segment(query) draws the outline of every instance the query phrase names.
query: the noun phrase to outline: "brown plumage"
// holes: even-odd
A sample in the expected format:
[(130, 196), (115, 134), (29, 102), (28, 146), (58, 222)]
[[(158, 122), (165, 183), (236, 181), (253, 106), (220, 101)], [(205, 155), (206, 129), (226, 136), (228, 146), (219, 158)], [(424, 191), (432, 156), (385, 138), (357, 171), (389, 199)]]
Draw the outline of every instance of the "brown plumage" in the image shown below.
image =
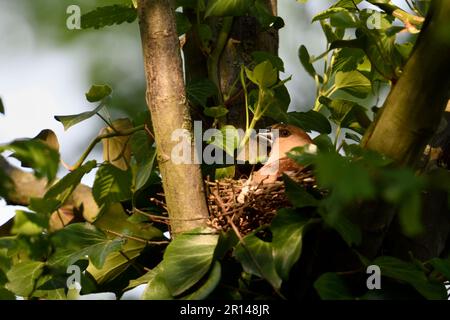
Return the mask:
[(296, 171), (302, 168), (298, 163), (288, 157), (287, 153), (296, 147), (300, 147), (310, 144), (314, 144), (311, 138), (301, 129), (293, 125), (277, 124), (271, 127), (272, 130), (278, 130), (278, 136), (272, 136), (272, 148), (267, 161), (260, 169), (252, 174), (245, 184), (237, 200), (242, 203), (245, 199), (245, 195), (249, 192), (251, 188), (254, 188), (261, 184), (272, 183), (276, 181), (283, 173), (288, 174), (291, 172)]

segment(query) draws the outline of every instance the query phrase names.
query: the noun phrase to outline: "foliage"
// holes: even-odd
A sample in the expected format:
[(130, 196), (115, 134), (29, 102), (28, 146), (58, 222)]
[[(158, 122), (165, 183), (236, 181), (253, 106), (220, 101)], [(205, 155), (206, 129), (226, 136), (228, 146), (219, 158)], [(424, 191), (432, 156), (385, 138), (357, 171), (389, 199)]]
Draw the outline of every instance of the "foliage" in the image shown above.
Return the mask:
[[(430, 187), (449, 190), (445, 183), (438, 183), (436, 176), (418, 175), (411, 169), (398, 167), (384, 156), (361, 148), (358, 143), (372, 122), (374, 101), (378, 101), (381, 85), (389, 86), (399, 78), (414, 42), (398, 43), (395, 35), (401, 30), (394, 24), (392, 12), (377, 12), (376, 27), (372, 28), (373, 13), (357, 7), (362, 1), (339, 0), (328, 9), (314, 16), (313, 21), (321, 25), (327, 44), (326, 52), (313, 56), (303, 44), (298, 53), (301, 64), (316, 84), (316, 101), (308, 112), (288, 111), (290, 97), (285, 85), (290, 78), (280, 80), (279, 73), (285, 71), (283, 60), (264, 51), (253, 52), (251, 63), (242, 67), (235, 85), (244, 96), (242, 112), (246, 115), (245, 135), (240, 139), (236, 133), (231, 141), (208, 141), (231, 155), (248, 142), (251, 130), (267, 119), (296, 125), (308, 132), (318, 134), (314, 141), (318, 148), (316, 155), (305, 151), (305, 147), (295, 148), (289, 154), (290, 158), (313, 171), (317, 181), (317, 189), (306, 188), (287, 177), (283, 178), (292, 207), (279, 209), (273, 221), (244, 236), (231, 231), (223, 232), (208, 228), (195, 230), (179, 235), (170, 241), (163, 235), (168, 229), (163, 211), (148, 199), (158, 197), (161, 191), (161, 181), (156, 161), (156, 149), (145, 125), (119, 131), (111, 120), (102, 115), (112, 99), (112, 89), (106, 85), (94, 85), (86, 95), (87, 101), (98, 104), (91, 112), (55, 117), (66, 130), (96, 115), (105, 120), (109, 133), (94, 140), (69, 174), (54, 182), (60, 161), (58, 150), (37, 139), (17, 140), (0, 148), (0, 152), (9, 151), (39, 178), (46, 178), (50, 186), (44, 196), (32, 199), (27, 211), (17, 211), (10, 236), (0, 238), (0, 300), (14, 297), (63, 299), (69, 296), (66, 284), (68, 266), (76, 264), (84, 271), (81, 276), (82, 294), (101, 292), (105, 288), (112, 288), (118, 294), (145, 283), (144, 299), (273, 298), (370, 299), (374, 296), (360, 279), (365, 276), (365, 268), (372, 264), (378, 265), (387, 284), (375, 297), (389, 297), (393, 291), (400, 295), (418, 294), (429, 299), (446, 298), (442, 281), (450, 278), (450, 261), (444, 257), (436, 257), (428, 261), (418, 261), (413, 255), (409, 261), (390, 256), (378, 256), (372, 261), (357, 251), (363, 240), (363, 231), (353, 218), (365, 203), (381, 203), (395, 211), (403, 235), (411, 238), (422, 234), (422, 195)], [(241, 16), (254, 16), (263, 30), (283, 27), (281, 18), (270, 15), (259, 0), (179, 0), (177, 6), (194, 10), (197, 21), (191, 21), (183, 12), (176, 12), (178, 33), (196, 32), (202, 52), (209, 54), (215, 50), (210, 20)], [(190, 105), (197, 107), (223, 131), (236, 128), (224, 122), (228, 111), (225, 103), (230, 97), (221, 92), (211, 74), (185, 85)], [(92, 194), (98, 208), (95, 221), (72, 223), (57, 231), (50, 228), (51, 217), (60, 214), (85, 175), (97, 168)], [(83, 28), (97, 28), (134, 21), (137, 8), (130, 1), (126, 4), (98, 8), (82, 16)], [(328, 240), (326, 256), (337, 249), (357, 260), (347, 272), (338, 271), (333, 265), (324, 265), (311, 253), (321, 240), (320, 233), (330, 233), (338, 239), (337, 243)], [(117, 146), (126, 168), (118, 168), (110, 158), (99, 164), (94, 160), (86, 161), (91, 149), (102, 140), (119, 136), (131, 137)], [(0, 195), (6, 195), (9, 185), (1, 183)], [(306, 271), (308, 263), (318, 270)], [(308, 281), (294, 282), (295, 276)], [(292, 294), (293, 285), (299, 296)], [(84, 207), (72, 209), (82, 212)], [(0, 182), (5, 174), (0, 171)], [(4, 108), (0, 101), (0, 114)]]

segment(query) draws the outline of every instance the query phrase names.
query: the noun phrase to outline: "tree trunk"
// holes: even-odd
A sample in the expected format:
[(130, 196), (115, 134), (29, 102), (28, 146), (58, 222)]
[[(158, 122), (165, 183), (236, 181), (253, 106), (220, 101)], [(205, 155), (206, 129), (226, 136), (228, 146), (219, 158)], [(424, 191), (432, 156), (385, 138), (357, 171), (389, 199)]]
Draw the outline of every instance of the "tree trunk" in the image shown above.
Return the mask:
[(366, 134), (362, 143), (365, 147), (382, 153), (390, 157), (400, 164), (414, 166), (420, 158), (426, 145), (437, 129), (448, 99), (450, 82), (450, 20), (450, 1), (437, 0), (432, 3), (429, 14), (411, 57), (404, 68), (403, 74), (391, 91), (384, 104), (382, 111)]
[[(363, 146), (387, 155), (399, 164), (416, 167), (422, 155), (425, 147), (435, 132), (442, 118), (448, 98), (450, 82), (450, 35), (448, 31), (450, 27), (450, 1), (435, 0), (433, 3), (414, 50), (404, 69), (403, 74), (388, 96), (381, 111), (367, 132), (362, 142)], [(374, 205), (369, 203), (358, 209), (353, 216), (353, 221), (358, 224), (363, 232), (363, 242), (359, 250), (369, 258), (376, 256), (390, 227), (395, 215), (395, 210), (381, 203)], [(429, 217), (425, 218), (426, 225), (430, 221), (439, 221), (439, 213), (433, 215), (429, 212), (432, 206), (425, 204), (424, 211)], [(424, 197), (424, 201), (430, 201), (429, 197)], [(436, 204), (438, 212), (440, 207)], [(447, 227), (447, 223), (441, 225)]]
[(177, 164), (171, 161), (171, 154), (178, 141), (172, 141), (172, 135), (178, 128), (187, 130), (191, 144), (191, 150), (194, 150), (192, 138), (192, 124), (186, 99), (179, 40), (177, 36), (174, 10), (174, 6), (170, 0), (140, 0), (138, 4), (139, 23), (140, 27), (147, 84), (147, 102), (151, 115), (157, 148), (159, 169), (160, 169), (171, 226), (172, 235), (205, 225), (208, 218), (208, 211), (204, 194), (204, 186), (199, 165), (193, 164)]

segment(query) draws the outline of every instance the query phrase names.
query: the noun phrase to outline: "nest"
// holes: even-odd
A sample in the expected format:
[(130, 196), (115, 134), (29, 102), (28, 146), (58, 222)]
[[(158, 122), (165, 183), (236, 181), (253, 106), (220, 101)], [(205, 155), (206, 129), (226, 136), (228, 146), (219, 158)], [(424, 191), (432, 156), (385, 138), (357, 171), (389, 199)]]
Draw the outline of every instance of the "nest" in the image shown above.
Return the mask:
[[(218, 181), (206, 181), (207, 187), (207, 196), (210, 215), (209, 225), (217, 230), (226, 231), (232, 228), (241, 235), (245, 235), (262, 226), (270, 224), (278, 209), (292, 206), (285, 192), (285, 187), (284, 182), (280, 179), (272, 183), (262, 183), (254, 189), (249, 191), (246, 195), (246, 199), (244, 203), (238, 202), (238, 197), (247, 179), (232, 180), (234, 179), (226, 179)], [(316, 182), (311, 170), (300, 170), (288, 176), (293, 180), (307, 188), (316, 188)]]

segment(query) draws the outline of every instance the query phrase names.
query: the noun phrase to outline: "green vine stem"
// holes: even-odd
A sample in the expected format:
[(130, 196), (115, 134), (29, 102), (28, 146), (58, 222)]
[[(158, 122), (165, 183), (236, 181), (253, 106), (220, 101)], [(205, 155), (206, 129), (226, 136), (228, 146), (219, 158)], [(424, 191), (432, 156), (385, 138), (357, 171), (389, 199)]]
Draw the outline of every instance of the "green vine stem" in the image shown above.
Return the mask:
[(222, 26), (218, 36), (216, 46), (209, 57), (207, 62), (208, 74), (210, 80), (214, 82), (217, 87), (219, 93), (218, 98), (220, 104), (223, 104), (223, 96), (221, 90), (220, 80), (219, 73), (219, 60), (228, 40), (231, 29), (233, 22), (233, 17), (224, 17)]
[(89, 145), (75, 165), (69, 168), (70, 171), (74, 171), (80, 167), (97, 144), (104, 139), (115, 137), (124, 136), (129, 136), (137, 132), (145, 129), (145, 125), (141, 125), (133, 128), (121, 131), (112, 132), (98, 135)]

